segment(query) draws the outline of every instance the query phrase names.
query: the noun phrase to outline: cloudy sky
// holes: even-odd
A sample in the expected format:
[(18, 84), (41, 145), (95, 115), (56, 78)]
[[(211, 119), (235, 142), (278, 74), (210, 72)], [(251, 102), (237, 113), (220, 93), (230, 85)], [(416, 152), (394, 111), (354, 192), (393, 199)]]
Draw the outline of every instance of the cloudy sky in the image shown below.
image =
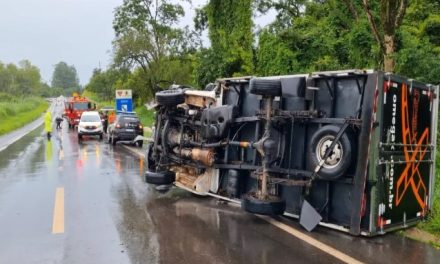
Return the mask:
[[(53, 67), (57, 62), (62, 61), (75, 65), (78, 72), (81, 84), (87, 84), (93, 69), (98, 67), (105, 68), (111, 60), (111, 43), (114, 37), (112, 26), (114, 8), (122, 4), (123, 0), (0, 0), (0, 61), (4, 63), (16, 63), (21, 60), (27, 59), (40, 68), (44, 81), (50, 83)], [(193, 0), (191, 5), (184, 3), (186, 15), (181, 21), (181, 25), (192, 25), (192, 18), (194, 14), (194, 8), (202, 6), (208, 0)], [(273, 15), (257, 18), (257, 24), (264, 25), (268, 23)]]

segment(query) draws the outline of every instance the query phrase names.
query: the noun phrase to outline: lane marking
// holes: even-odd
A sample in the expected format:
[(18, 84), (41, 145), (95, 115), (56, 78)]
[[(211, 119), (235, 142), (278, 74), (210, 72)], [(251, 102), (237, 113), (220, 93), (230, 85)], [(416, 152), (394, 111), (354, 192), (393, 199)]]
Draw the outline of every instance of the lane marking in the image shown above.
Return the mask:
[(64, 233), (64, 187), (60, 187), (56, 189), (55, 200), (54, 210), (53, 217), (52, 234), (59, 234)]
[(296, 237), (312, 246), (317, 248), (338, 259), (346, 263), (364, 263), (350, 256), (324, 243), (293, 228), (283, 223), (269, 217), (257, 215), (257, 216), (271, 224)]

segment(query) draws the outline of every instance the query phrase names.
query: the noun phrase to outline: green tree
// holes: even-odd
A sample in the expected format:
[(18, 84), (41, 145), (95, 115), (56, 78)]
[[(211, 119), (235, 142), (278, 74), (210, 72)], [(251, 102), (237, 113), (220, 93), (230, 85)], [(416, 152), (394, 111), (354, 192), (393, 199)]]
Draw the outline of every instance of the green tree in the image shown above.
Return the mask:
[(301, 69), (297, 58), (298, 56), (297, 52), (289, 48), (287, 44), (280, 35), (278, 35), (274, 28), (266, 28), (260, 33), (259, 38), (259, 44), (257, 54), (257, 59), (258, 63), (257, 70), (257, 74), (265, 76), (272, 75), (276, 75), (292, 73), (299, 72)]
[[(114, 42), (114, 62), (116, 67), (132, 69), (138, 67), (142, 69), (143, 73), (150, 76), (142, 76), (142, 80), (148, 80), (149, 84), (144, 84), (144, 89), (146, 94), (156, 91), (156, 83), (166, 76), (158, 75), (165, 72), (177, 61), (184, 57), (182, 55), (193, 49), (192, 39), (192, 35), (188, 29), (184, 29), (177, 27), (177, 23), (184, 14), (183, 7), (168, 0), (125, 0), (123, 4), (116, 9), (113, 25), (116, 35)], [(191, 61), (182, 60), (178, 63), (184, 68), (191, 67)]]
[(153, 61), (157, 61), (166, 56), (172, 56), (178, 53), (184, 46), (184, 31), (175, 25), (184, 14), (183, 7), (179, 4), (172, 4), (171, 1), (163, 0), (125, 0), (122, 6), (116, 8), (113, 26), (116, 34), (116, 38), (114, 42), (116, 64), (130, 67), (136, 65), (141, 67), (145, 72)]
[(396, 72), (417, 79), (428, 82), (439, 83), (440, 77), (440, 2), (431, 0), (413, 0), (408, 7), (406, 15), (398, 35), (398, 40), (399, 48), (396, 54)]
[(116, 89), (121, 89), (124, 87), (118, 87), (118, 83), (125, 82), (130, 74), (129, 70), (123, 69), (118, 69), (110, 68), (109, 70), (103, 71), (99, 69), (95, 69), (91, 78), (89, 82), (85, 87), (85, 89), (94, 93), (98, 96), (100, 100), (109, 101), (113, 99), (115, 95), (114, 94)]
[(42, 94), (44, 88), (41, 81), (41, 77), (39, 68), (33, 65), (27, 60), (23, 60), (18, 63), (18, 66), (14, 64), (9, 64), (5, 65), (0, 62), (0, 92), (8, 93), (12, 94), (25, 96), (26, 95), (38, 95)]
[(375, 3), (378, 7), (376, 13), (379, 13), (380, 20), (374, 14), (374, 7), (371, 5), (369, 0), (362, 0), (362, 5), (371, 28), (371, 31), (380, 49), (380, 51), (383, 57), (384, 66), (384, 70), (388, 72), (393, 72), (395, 68), (395, 54), (397, 47), (397, 33), (400, 26), (401, 26), (408, 6), (409, 0), (380, 0), (379, 3)]
[[(271, 9), (279, 11), (276, 21), (260, 32), (257, 53), (257, 68), (259, 74), (271, 74), (297, 72), (306, 72), (320, 70), (330, 70), (352, 68), (373, 68), (389, 70), (394, 68), (394, 72), (429, 82), (437, 83), (440, 77), (439, 70), (439, 49), (440, 21), (439, 16), (440, 2), (433, 0), (393, 1), (371, 0), (344, 1), (334, 0), (320, 1), (280, 0), (272, 1), (258, 0), (255, 7), (261, 12), (266, 12)], [(373, 25), (377, 31), (372, 30)]]
[(253, 39), (252, 30), (253, 26), (252, 17), (252, 0), (210, 0), (205, 8), (197, 10), (195, 22), (198, 30), (208, 27), (209, 33), (209, 37), (212, 47), (208, 50), (203, 50), (197, 55), (200, 61), (195, 74), (199, 85), (203, 85), (214, 80), (219, 77), (226, 77), (248, 75), (254, 71), (253, 56)]
[(62, 88), (66, 90), (68, 89), (71, 90), (78, 90), (80, 87), (76, 69), (73, 65), (69, 65), (66, 63), (61, 61), (54, 66), (54, 73), (53, 71), (51, 86), (55, 88)]

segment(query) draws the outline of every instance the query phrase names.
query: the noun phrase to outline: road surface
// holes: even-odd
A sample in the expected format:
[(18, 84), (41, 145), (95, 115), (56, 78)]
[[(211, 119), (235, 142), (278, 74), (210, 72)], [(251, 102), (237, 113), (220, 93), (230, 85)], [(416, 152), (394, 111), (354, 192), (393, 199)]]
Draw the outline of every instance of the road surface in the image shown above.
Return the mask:
[(329, 249), (313, 242), (308, 243), (262, 218), (243, 212), (240, 208), (220, 202), (214, 199), (195, 197), (184, 191), (175, 188), (164, 194), (159, 193), (143, 182), (144, 163), (142, 159), (132, 154), (119, 145), (113, 147), (97, 139), (88, 139), (79, 145), (76, 133), (67, 129), (66, 123), (61, 131), (55, 131), (53, 139), (49, 142), (45, 139), (42, 126), (0, 152), (0, 263), (249, 263), (342, 263), (341, 253), (350, 256), (352, 261), (371, 263), (438, 263), (440, 252), (430, 246), (393, 234), (375, 238), (360, 238), (324, 228), (319, 228), (311, 233), (304, 232), (295, 220), (280, 218), (273, 220), (326, 245)]

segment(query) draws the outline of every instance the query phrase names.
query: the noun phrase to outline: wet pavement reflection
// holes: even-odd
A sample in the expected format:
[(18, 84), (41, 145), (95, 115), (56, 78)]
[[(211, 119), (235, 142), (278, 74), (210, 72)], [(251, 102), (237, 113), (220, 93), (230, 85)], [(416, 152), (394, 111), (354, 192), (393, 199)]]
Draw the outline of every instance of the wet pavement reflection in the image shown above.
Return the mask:
[[(0, 263), (272, 263), (340, 263), (338, 259), (294, 237), (261, 219), (253, 215), (245, 213), (238, 207), (209, 198), (196, 197), (175, 187), (166, 193), (159, 193), (142, 181), (144, 166), (144, 160), (133, 156), (118, 145), (114, 147), (96, 138), (87, 138), (79, 144), (75, 131), (69, 130), (64, 123), (63, 130), (55, 131), (51, 141), (46, 141), (41, 127), (10, 146), (0, 154), (0, 239)], [(363, 262), (372, 263), (380, 262), (391, 263), (437, 263), (440, 258), (439, 250), (394, 234), (376, 238), (360, 238), (319, 227), (315, 232), (307, 234)], [(64, 187), (64, 233), (52, 234), (56, 188)], [(281, 218), (277, 220), (301, 230), (295, 220)]]

